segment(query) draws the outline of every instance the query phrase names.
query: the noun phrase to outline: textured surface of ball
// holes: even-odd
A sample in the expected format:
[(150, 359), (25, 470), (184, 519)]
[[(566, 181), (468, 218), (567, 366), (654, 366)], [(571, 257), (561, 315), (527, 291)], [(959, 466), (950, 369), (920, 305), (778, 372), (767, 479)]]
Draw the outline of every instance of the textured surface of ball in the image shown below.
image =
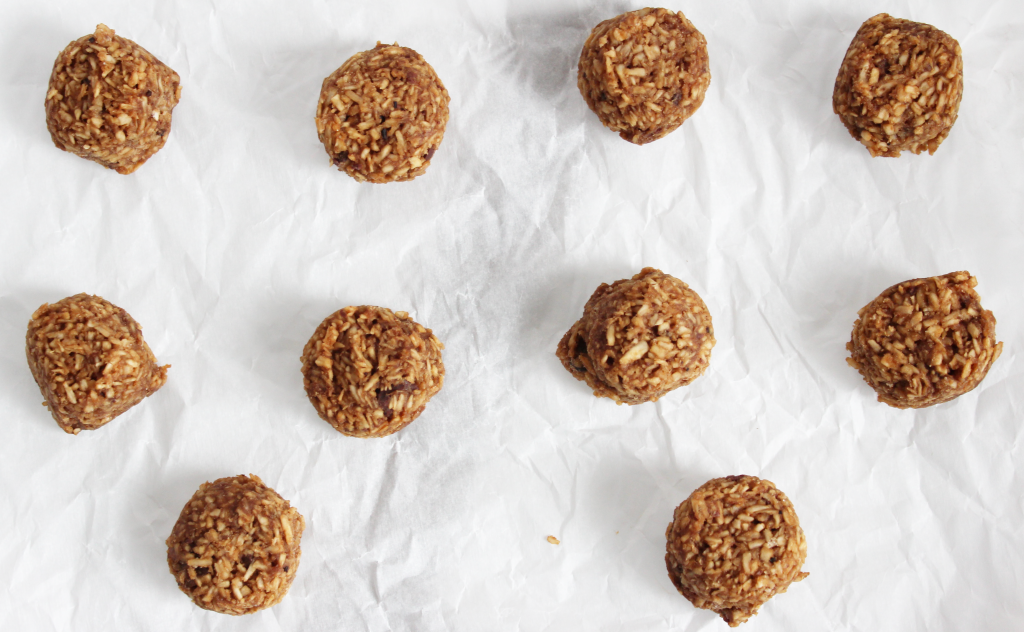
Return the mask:
[(445, 371), (442, 359), (443, 345), (430, 330), (415, 322), (404, 312), (393, 312), (387, 308), (361, 306), (342, 309), (324, 320), (307, 343), (302, 354), (302, 371), (306, 393), (320, 416), (343, 434), (358, 437), (379, 437), (389, 435), (405, 427), (420, 415), (428, 402), (442, 387)]
[(676, 13), (663, 9), (644, 8), (602, 22), (595, 27), (584, 44), (578, 66), (578, 87), (587, 104), (604, 125), (631, 143), (642, 145), (661, 138), (677, 128), (698, 109), (703, 102), (711, 78), (706, 39), (681, 12)]
[(112, 29), (100, 23), (93, 34), (84, 36), (68, 45), (55, 61), (45, 101), (46, 123), (54, 144), (59, 148), (124, 174), (132, 173), (164, 146), (171, 129), (172, 110), (180, 99), (181, 89), (179, 75), (133, 41), (116, 35)]
[(963, 64), (961, 48), (955, 39), (932, 26), (879, 14), (866, 21), (860, 28), (851, 43), (839, 70), (833, 93), (833, 107), (851, 135), (865, 146), (872, 156), (897, 157), (905, 150), (918, 154), (926, 150), (932, 155), (949, 133), (957, 118), (963, 90)]
[(44, 304), (31, 316), (26, 337), (26, 355), (31, 372), (45, 399), (45, 404), (61, 428), (69, 434), (99, 428), (155, 392), (165, 384), (168, 366), (160, 366), (143, 337), (140, 325), (124, 310), (97, 296), (79, 294), (51, 304)]
[(239, 615), (252, 613), (279, 603), (288, 591), (296, 574), (301, 556), (300, 542), (305, 526), (304, 520), (297, 510), (256, 476), (241, 475), (204, 483), (184, 507), (166, 543), (168, 566), (179, 587), (199, 607), (224, 614)]
[(1002, 351), (1002, 343), (995, 340), (996, 320), (991, 311), (985, 310), (976, 291), (977, 279), (964, 270), (935, 277), (909, 280), (890, 287), (859, 311), (847, 348), (851, 354), (848, 363), (859, 371), (864, 379), (878, 393), (878, 400), (896, 408), (921, 408), (949, 401), (977, 387)]
[(670, 578), (681, 594), (697, 607), (714, 611), (733, 628), (757, 613), (759, 607), (775, 595), (786, 591), (790, 584), (804, 579), (808, 574), (801, 571), (807, 552), (806, 540), (790, 500), (770, 482), (756, 477), (743, 475), (714, 479), (701, 486), (676, 508), (673, 520), (666, 531), (667, 543), (666, 564)]
[(667, 393), (696, 379), (706, 370), (715, 341), (711, 317), (702, 299), (682, 281), (653, 268), (645, 268), (634, 277), (599, 286), (585, 305), (582, 318), (573, 325), (560, 341), (556, 353), (563, 365), (574, 377), (587, 383), (597, 396), (611, 398), (618, 403), (637, 404), (656, 400)]
[(318, 135), (334, 165), (357, 180), (378, 183), (411, 180), (425, 172), (441, 143), (449, 117), (449, 95), (433, 68), (414, 50), (396, 45), (378, 44), (375, 48), (356, 54), (324, 80), (315, 118)]

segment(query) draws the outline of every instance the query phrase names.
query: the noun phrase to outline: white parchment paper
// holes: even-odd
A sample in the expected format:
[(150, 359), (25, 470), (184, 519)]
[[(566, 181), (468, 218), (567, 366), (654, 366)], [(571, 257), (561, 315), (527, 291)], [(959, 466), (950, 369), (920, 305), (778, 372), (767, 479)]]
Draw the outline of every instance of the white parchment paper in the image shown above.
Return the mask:
[[(745, 472), (771, 479), (793, 500), (808, 536), (810, 577), (768, 603), (747, 630), (1024, 630), (1024, 389), (1021, 273), (1024, 267), (1024, 5), (1017, 1), (683, 1), (667, 6), (684, 11), (708, 39), (713, 79), (704, 105), (681, 129), (649, 146), (634, 147), (602, 127), (576, 90), (576, 61), (589, 29), (605, 18), (645, 5), (634, 2), (411, 0), (373, 2), (141, 0), (45, 3), (11, 0), (0, 6), (0, 473), (0, 630), (549, 630), (725, 630), (715, 614), (694, 609), (671, 585), (664, 568), (664, 532), (675, 506), (708, 478)], [(903, 412), (882, 405), (843, 358), (856, 311), (893, 282), (962, 269), (977, 275), (984, 306), (994, 311), (1005, 350), (980, 388), (947, 405)], [(625, 408), (595, 397), (560, 366), (553, 349), (597, 285), (631, 275), (653, 265), (688, 282), (711, 308), (718, 341), (706, 376), (653, 404)], [(164, 541), (187, 498), (205, 481), (251, 471), (301, 510), (307, 520), (300, 571), (287, 598), (271, 610), (238, 619), (199, 610), (180, 593), (166, 567)], [(417, 421), (393, 437), (371, 440), (345, 438), (316, 416), (302, 389), (298, 355), (318, 323), (336, 308), (369, 303), (408, 311), (445, 342), (446, 384)], [(843, 54), (861, 21), (881, 11), (936, 25), (959, 40), (965, 55), (965, 89), (959, 121), (936, 155), (871, 159), (831, 112), (831, 89)], [(431, 62), (451, 94), (451, 122), (427, 175), (406, 184), (361, 185), (329, 166), (312, 119), (322, 80), (348, 57), (379, 40), (411, 46)], [(44, 127), (43, 98), (57, 52), (101, 22), (141, 44), (182, 75), (183, 93), (166, 147), (133, 175), (123, 176), (54, 148)], [(26, 324), (37, 306), (81, 291), (101, 295), (135, 316), (159, 360), (172, 365), (165, 388), (99, 431), (66, 436), (49, 417), (23, 357)]]

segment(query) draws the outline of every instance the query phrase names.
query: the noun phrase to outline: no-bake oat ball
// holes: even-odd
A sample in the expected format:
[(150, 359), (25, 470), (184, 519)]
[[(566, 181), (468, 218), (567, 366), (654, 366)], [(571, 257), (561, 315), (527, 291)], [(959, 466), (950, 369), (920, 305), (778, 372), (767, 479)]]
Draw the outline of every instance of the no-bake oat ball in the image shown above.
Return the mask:
[(301, 555), (300, 540), (305, 527), (304, 518), (288, 502), (254, 475), (240, 475), (204, 483), (184, 507), (166, 543), (168, 566), (179, 587), (199, 607), (224, 614), (243, 615), (277, 605), (289, 590), (298, 568)]
[(960, 45), (951, 36), (929, 25), (896, 18), (883, 13), (870, 18), (861, 26), (850, 45), (839, 71), (833, 92), (833, 107), (852, 136), (864, 145), (873, 156), (898, 157), (903, 149), (918, 154), (926, 150), (932, 155), (946, 137), (957, 118), (963, 87), (963, 63)]
[(602, 22), (595, 27), (583, 46), (578, 67), (578, 87), (584, 99), (605, 126), (616, 132), (625, 140), (640, 145), (659, 139), (676, 129), (700, 107), (710, 82), (709, 58), (705, 38), (681, 12), (672, 12), (665, 9), (643, 8)]
[(130, 174), (163, 147), (170, 131), (172, 110), (180, 99), (181, 89), (179, 75), (133, 41), (116, 35), (112, 29), (100, 23), (93, 34), (84, 36), (68, 45), (55, 61), (45, 101), (47, 127), (55, 146), (124, 174)]
[(801, 569), (806, 557), (806, 540), (791, 501), (772, 483), (753, 476), (740, 475), (714, 479), (701, 486), (676, 508), (673, 520), (666, 531), (667, 543), (666, 563), (670, 579), (682, 595), (696, 607), (714, 611), (733, 628), (757, 613), (760, 606), (777, 594), (785, 592), (790, 585), (808, 576)]
[(653, 268), (646, 268), (634, 277), (599, 286), (585, 305), (582, 318), (573, 325), (560, 341), (556, 352), (563, 365), (573, 376), (589, 385), (597, 396), (611, 398), (619, 404), (638, 404), (656, 400), (670, 391), (692, 382), (707, 368), (715, 341), (710, 313), (701, 298), (682, 281)]
[(442, 140), (449, 117), (449, 94), (433, 69), (415, 50), (395, 45), (383, 45), (378, 42), (376, 48), (356, 54), (324, 80), (315, 118), (318, 135), (334, 165), (357, 180), (378, 183), (410, 180), (424, 173)]
[(427, 403), (442, 387), (445, 373), (442, 357), (443, 345), (430, 330), (413, 321), (406, 312), (395, 312), (379, 306), (346, 307), (322, 321), (306, 345), (301, 358), (304, 387), (311, 402), (321, 417), (345, 435), (359, 437), (382, 437), (401, 430), (421, 414)]
[(164, 385), (169, 365), (160, 367), (143, 337), (141, 327), (126, 311), (97, 296), (78, 294), (55, 303), (42, 305), (31, 317), (26, 338), (26, 353), (30, 370), (45, 399), (45, 404), (62, 429), (71, 434), (98, 428), (137, 404)]
[(965, 270), (935, 277), (910, 280), (890, 287), (859, 311), (847, 349), (852, 353), (848, 362), (878, 394), (878, 400), (896, 408), (921, 408), (949, 401), (977, 387), (1002, 351), (1002, 344), (995, 339), (996, 320), (991, 311), (983, 309), (975, 289), (978, 280)]

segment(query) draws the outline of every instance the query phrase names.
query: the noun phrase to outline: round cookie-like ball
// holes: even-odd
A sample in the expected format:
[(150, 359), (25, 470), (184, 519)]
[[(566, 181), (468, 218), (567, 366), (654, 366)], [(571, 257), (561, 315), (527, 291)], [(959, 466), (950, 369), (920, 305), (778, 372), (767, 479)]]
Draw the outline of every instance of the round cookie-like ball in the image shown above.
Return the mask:
[(676, 13), (663, 9), (643, 8), (602, 22), (595, 27), (584, 44), (578, 66), (578, 87), (584, 99), (604, 125), (631, 143), (642, 145), (661, 138), (676, 129), (701, 106), (711, 79), (706, 39), (681, 12)]
[(921, 408), (949, 401), (975, 388), (1001, 353), (1003, 344), (995, 339), (996, 320), (991, 311), (983, 309), (975, 289), (978, 280), (965, 270), (935, 277), (909, 280), (890, 287), (859, 311), (847, 349), (852, 353), (847, 361), (878, 394), (878, 400), (896, 408)]
[(68, 45), (55, 60), (45, 101), (47, 128), (56, 147), (124, 174), (132, 173), (165, 145), (171, 126), (172, 110), (180, 99), (181, 89), (179, 75), (133, 41), (116, 35), (112, 29), (100, 23), (94, 34), (84, 36)]
[(682, 281), (653, 268), (646, 268), (630, 279), (599, 286), (585, 305), (582, 318), (573, 325), (559, 342), (556, 353), (565, 368), (577, 379), (585, 382), (593, 389), (595, 396), (612, 398), (618, 404), (638, 404), (657, 400), (668, 392), (693, 381), (707, 369), (715, 341), (710, 313), (701, 298)]
[(963, 89), (963, 65), (961, 48), (955, 39), (930, 25), (895, 18), (883, 13), (868, 19), (857, 32), (840, 67), (833, 92), (833, 108), (852, 136), (864, 145), (872, 156), (898, 157), (904, 149), (919, 154), (926, 150), (932, 155), (949, 133), (957, 118)]
[(239, 475), (202, 484), (183, 509), (166, 543), (168, 566), (179, 587), (199, 607), (224, 614), (243, 615), (276, 605), (288, 592), (298, 568), (301, 555), (300, 540), (305, 527), (304, 518), (288, 502), (254, 475)]
[(334, 165), (357, 180), (380, 183), (410, 180), (424, 173), (442, 140), (449, 117), (449, 94), (433, 69), (416, 51), (396, 45), (383, 45), (378, 42), (376, 48), (356, 54), (324, 80), (315, 118), (318, 135)]
[(427, 403), (442, 387), (445, 373), (442, 357), (443, 345), (430, 330), (413, 321), (406, 312), (393, 312), (386, 308), (370, 306), (346, 307), (329, 316), (320, 324), (302, 352), (302, 369), (304, 386), (310, 401), (321, 417), (345, 435), (357, 437), (383, 437), (404, 428), (421, 414)]
[(54, 303), (41, 305), (31, 316), (26, 337), (26, 354), (30, 370), (45, 399), (45, 404), (61, 428), (69, 434), (99, 428), (158, 390), (166, 381), (168, 365), (160, 367), (143, 337), (141, 326), (124, 310), (97, 296), (79, 294)]
[(730, 627), (736, 627), (757, 613), (759, 607), (775, 595), (786, 591), (790, 584), (809, 576), (800, 570), (806, 558), (806, 540), (791, 501), (772, 483), (753, 476), (743, 475), (714, 479), (701, 486), (677, 507), (666, 532), (667, 544), (666, 563), (669, 576), (678, 591), (696, 607), (715, 611)]

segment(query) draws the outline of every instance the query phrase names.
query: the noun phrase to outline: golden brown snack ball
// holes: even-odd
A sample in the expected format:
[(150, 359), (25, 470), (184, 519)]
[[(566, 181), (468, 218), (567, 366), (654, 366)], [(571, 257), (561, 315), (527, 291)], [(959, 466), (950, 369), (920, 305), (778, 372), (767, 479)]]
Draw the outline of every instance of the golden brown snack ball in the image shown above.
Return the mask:
[(701, 106), (711, 79), (706, 39), (683, 14), (662, 9), (644, 8), (602, 22), (595, 27), (584, 44), (578, 65), (578, 87), (584, 99), (604, 125), (631, 143), (642, 145), (661, 138), (676, 129)]
[(249, 614), (278, 604), (288, 591), (296, 574), (301, 556), (300, 542), (305, 526), (304, 518), (283, 498), (254, 475), (240, 475), (202, 484), (183, 509), (166, 543), (168, 567), (179, 587), (198, 607), (225, 614), (238, 615)]
[(666, 563), (670, 579), (682, 595), (696, 607), (715, 611), (730, 627), (736, 627), (757, 613), (760, 606), (777, 594), (786, 592), (791, 583), (803, 580), (809, 574), (801, 571), (807, 552), (806, 540), (791, 501), (772, 483), (753, 476), (741, 475), (714, 479), (701, 486), (676, 508), (673, 520), (666, 531), (667, 543)]
[(1002, 344), (995, 339), (996, 320), (991, 311), (985, 310), (976, 291), (977, 279), (964, 270), (935, 277), (909, 280), (890, 287), (859, 311), (847, 349), (852, 353), (848, 362), (878, 394), (878, 400), (896, 408), (921, 408), (949, 401), (977, 387), (1002, 351)]
[(449, 116), (449, 95), (433, 68), (414, 50), (396, 45), (383, 45), (378, 42), (376, 48), (356, 54), (324, 80), (315, 118), (318, 135), (334, 165), (357, 180), (378, 183), (412, 180), (425, 172), (442, 141)]
[(329, 316), (320, 324), (303, 350), (302, 359), (303, 382), (308, 397), (320, 416), (343, 434), (356, 437), (383, 437), (404, 428), (421, 414), (427, 403), (442, 387), (445, 373), (442, 357), (443, 345), (430, 330), (412, 320), (406, 312), (393, 312), (386, 308), (370, 306), (346, 307)]
[(181, 89), (179, 75), (133, 41), (116, 35), (112, 29), (100, 23), (93, 34), (84, 36), (68, 45), (55, 60), (45, 101), (47, 127), (55, 146), (124, 174), (132, 173), (164, 146), (171, 128), (172, 110), (180, 99)]
[(99, 428), (155, 392), (165, 384), (169, 365), (160, 366), (143, 337), (141, 327), (126, 311), (97, 296), (79, 294), (51, 304), (44, 304), (34, 312), (29, 322), (26, 340), (26, 353), (30, 370), (45, 399), (45, 404), (61, 428), (69, 434)]
[(654, 401), (676, 388), (690, 383), (702, 374), (708, 366), (715, 341), (710, 313), (701, 298), (683, 282), (654, 268), (645, 268), (634, 277), (599, 286), (585, 305), (583, 315), (560, 340), (556, 353), (565, 368), (577, 379), (585, 382), (593, 389), (595, 396), (612, 398), (617, 404), (637, 404)]
[(961, 49), (956, 40), (934, 26), (891, 17), (883, 13), (868, 19), (860, 28), (852, 41), (839, 70), (833, 93), (833, 107), (852, 136), (864, 145), (873, 156), (898, 157), (904, 149), (919, 154), (926, 150), (932, 155), (949, 133), (957, 118), (963, 89), (963, 65)]

